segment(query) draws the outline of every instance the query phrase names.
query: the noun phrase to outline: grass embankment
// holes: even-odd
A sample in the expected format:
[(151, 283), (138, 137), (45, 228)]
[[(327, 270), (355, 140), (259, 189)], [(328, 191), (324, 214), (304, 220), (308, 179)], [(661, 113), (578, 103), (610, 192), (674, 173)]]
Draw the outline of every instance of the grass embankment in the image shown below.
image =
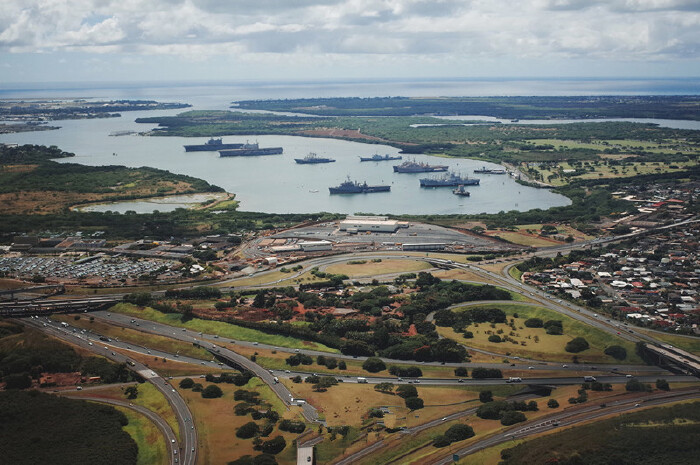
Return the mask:
[(462, 280), (494, 285), (498, 283), (497, 282), (489, 278), (473, 272), (457, 269), (446, 270), (433, 272), (433, 276), (437, 277), (443, 280)]
[[(487, 323), (473, 324), (465, 328), (474, 334), (474, 338), (466, 339), (461, 333), (457, 333), (451, 328), (437, 327), (439, 334), (468, 346), (504, 354), (508, 354), (540, 360), (569, 362), (575, 354), (581, 362), (602, 363), (616, 363), (615, 359), (602, 353), (607, 346), (618, 345), (627, 349), (627, 358), (619, 363), (643, 363), (636, 354), (634, 344), (556, 312), (545, 308), (514, 304), (486, 304), (478, 306), (466, 306), (454, 311), (465, 311), (476, 308), (498, 308), (504, 311), (509, 319), (514, 318), (517, 331), (513, 331), (507, 324), (491, 324)], [(561, 320), (563, 328), (564, 335), (548, 335), (544, 328), (529, 328), (524, 326), (524, 321), (530, 318), (539, 318), (546, 322), (548, 320)], [(577, 354), (565, 352), (565, 344), (575, 337), (584, 337), (591, 347)], [(500, 330), (504, 331), (500, 336), (510, 335), (518, 344), (506, 342), (495, 343), (488, 341), (488, 337)], [(516, 312), (519, 318), (513, 317)], [(539, 342), (534, 341), (536, 336)]]
[(151, 334), (134, 329), (117, 326), (98, 320), (91, 321), (87, 318), (81, 318), (76, 321), (72, 315), (54, 315), (52, 318), (58, 321), (64, 321), (73, 326), (93, 331), (98, 334), (121, 341), (173, 354), (177, 354), (205, 360), (211, 360), (211, 354), (206, 350), (181, 341), (162, 336)]
[[(261, 453), (254, 450), (252, 439), (243, 439), (236, 437), (235, 433), (238, 428), (252, 420), (251, 415), (237, 416), (234, 412), (234, 406), (240, 402), (234, 400), (234, 392), (240, 389), (258, 392), (263, 403), (267, 402), (282, 418), (298, 419), (298, 408), (294, 407), (291, 411), (286, 409), (274, 393), (265, 385), (256, 378), (252, 378), (247, 385), (240, 387), (230, 384), (221, 383), (217, 385), (224, 391), (222, 398), (208, 399), (202, 398), (201, 394), (188, 389), (177, 388), (191, 410), (198, 434), (199, 456), (198, 464), (215, 465), (228, 463), (244, 455), (257, 455)], [(279, 435), (283, 436), (287, 443), (286, 449), (276, 456), (279, 463), (288, 464), (294, 463), (293, 440), (299, 435), (280, 431), (276, 427), (269, 436), (261, 439), (269, 440)], [(210, 384), (198, 379), (195, 382), (201, 382), (205, 387)], [(264, 425), (264, 420), (256, 421), (260, 426)]]
[(296, 272), (292, 271), (286, 272), (276, 270), (259, 274), (253, 276), (234, 280), (221, 285), (226, 287), (231, 286), (239, 287), (248, 286), (256, 286), (273, 285), (278, 286), (297, 285), (303, 283), (309, 283), (324, 280), (313, 275), (308, 271), (296, 277)]
[(678, 335), (662, 332), (656, 332), (648, 331), (643, 328), (635, 328), (635, 331), (648, 335), (656, 339), (697, 355), (700, 355), (700, 338), (691, 336)]
[(122, 428), (129, 434), (136, 443), (138, 447), (137, 465), (164, 465), (169, 463), (169, 456), (164, 436), (155, 424), (145, 416), (128, 408), (116, 406), (114, 408), (124, 413), (130, 423)]
[(350, 263), (354, 260), (344, 263), (331, 265), (325, 268), (325, 272), (333, 274), (344, 274), (351, 278), (364, 277), (369, 277), (388, 274), (416, 272), (432, 268), (430, 264), (423, 261), (415, 260), (384, 259), (378, 262), (362, 259), (364, 260), (357, 260), (356, 263)]
[(321, 351), (335, 353), (340, 351), (315, 342), (305, 341), (291, 337), (272, 334), (223, 322), (204, 320), (196, 318), (183, 323), (180, 314), (167, 314), (148, 307), (140, 308), (130, 304), (120, 303), (111, 308), (112, 311), (177, 327), (186, 328), (193, 331), (209, 334), (217, 334), (223, 337), (243, 341), (257, 342), (277, 346)]

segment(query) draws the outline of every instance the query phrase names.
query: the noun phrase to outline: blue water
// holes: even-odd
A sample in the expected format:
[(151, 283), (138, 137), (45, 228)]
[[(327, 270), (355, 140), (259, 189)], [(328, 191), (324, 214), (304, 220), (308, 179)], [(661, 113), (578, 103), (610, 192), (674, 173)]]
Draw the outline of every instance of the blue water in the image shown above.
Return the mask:
[[(116, 164), (135, 167), (150, 166), (204, 179), (236, 194), (243, 210), (276, 213), (304, 213), (308, 212), (438, 214), (495, 212), (569, 205), (569, 199), (549, 191), (521, 186), (508, 176), (480, 175), (481, 185), (469, 188), (471, 198), (455, 197), (449, 189), (421, 189), (418, 180), (427, 174), (395, 174), (390, 166), (401, 162), (359, 162), (359, 156), (398, 153), (397, 149), (387, 146), (329, 139), (285, 136), (252, 136), (224, 137), (224, 142), (241, 142), (257, 140), (261, 146), (284, 146), (284, 155), (258, 157), (220, 158), (216, 152), (184, 153), (184, 143), (203, 143), (207, 138), (108, 136), (112, 132), (125, 130), (146, 131), (154, 126), (134, 123), (137, 117), (178, 114), (181, 110), (148, 112), (125, 112), (120, 118), (56, 121), (50, 123), (62, 127), (58, 130), (0, 135), (0, 142), (53, 145), (76, 154), (75, 158), (64, 160), (93, 166)], [(227, 109), (232, 101), (245, 99), (400, 95), (407, 96), (443, 95), (556, 95), (694, 93), (700, 93), (697, 80), (636, 81), (446, 80), (442, 81), (300, 82), (157, 84), (102, 85), (60, 84), (40, 86), (3, 86), (0, 90), (0, 98), (56, 98), (149, 99), (191, 103), (194, 109)], [(348, 196), (329, 195), (328, 188), (341, 182), (347, 177), (372, 184), (391, 184), (391, 192)], [(421, 155), (410, 158), (435, 164), (446, 164), (456, 171), (471, 175), (474, 169), (483, 166), (497, 168), (494, 164), (464, 159), (446, 159)], [(292, 159), (304, 157), (310, 152), (337, 159), (335, 163), (320, 165), (296, 165)], [(668, 120), (662, 123), (678, 127), (690, 124), (692, 129), (700, 129), (700, 123)]]

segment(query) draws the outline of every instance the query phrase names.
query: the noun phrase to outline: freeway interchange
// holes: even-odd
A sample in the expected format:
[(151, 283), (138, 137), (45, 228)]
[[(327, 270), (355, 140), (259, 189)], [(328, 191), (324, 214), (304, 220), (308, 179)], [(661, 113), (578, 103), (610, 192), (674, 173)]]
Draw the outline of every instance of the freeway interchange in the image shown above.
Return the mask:
[[(298, 402), (286, 386), (276, 379), (308, 376), (314, 373), (296, 370), (268, 370), (235, 351), (236, 346), (305, 354), (311, 356), (330, 355), (326, 352), (270, 346), (253, 341), (241, 341), (222, 338), (215, 334), (205, 334), (103, 310), (91, 312), (94, 317), (108, 323), (166, 337), (188, 343), (196, 343), (210, 352), (215, 360), (203, 360), (165, 352), (116, 340), (100, 341), (98, 334), (87, 334), (51, 321), (46, 322), (36, 317), (22, 318), (25, 324), (120, 363), (130, 360), (123, 352), (128, 351), (217, 369), (223, 363), (234, 368), (249, 370), (266, 383), (288, 408), (297, 408), (307, 421), (322, 423), (315, 408), (306, 402)], [(456, 263), (451, 260), (402, 254), (373, 253), (315, 258), (302, 263), (303, 267), (296, 275), (300, 275), (314, 267), (324, 267), (349, 260), (368, 258), (384, 258), (426, 261), (439, 268), (463, 269), (487, 279), (505, 289), (527, 295), (533, 302), (630, 341), (656, 342), (652, 336), (622, 329), (617, 323), (606, 321), (587, 309), (553, 298), (546, 293), (515, 280), (508, 273), (509, 265), (499, 274), (468, 264)], [(189, 409), (182, 398), (168, 382), (144, 365), (131, 361), (130, 366), (165, 395), (173, 410), (180, 425), (181, 437), (170, 443), (172, 463), (196, 464), (197, 458), (197, 432)], [(543, 425), (534, 427), (519, 425), (519, 430), (514, 433), (512, 428), (496, 435), (482, 439), (457, 452), (461, 457), (494, 444), (526, 436), (535, 432), (585, 421), (607, 414), (625, 411), (636, 407), (624, 402), (604, 407), (593, 406), (574, 415), (553, 416), (537, 420)], [(673, 374), (657, 367), (624, 365), (624, 371), (620, 371), (617, 365), (597, 365), (596, 379), (603, 383), (627, 383), (631, 375), (625, 372), (635, 372), (634, 378), (642, 382), (653, 382), (661, 376), (672, 382), (697, 383), (698, 377)], [(527, 360), (510, 357), (513, 364), (510, 368), (526, 371), (536, 364), (536, 370), (559, 371), (562, 376), (524, 377), (522, 384), (551, 386), (581, 384), (582, 377), (571, 372), (592, 369), (584, 365), (568, 367), (560, 364)], [(418, 383), (429, 385), (495, 385), (507, 383), (508, 379), (483, 379), (427, 378), (399, 380), (395, 377), (375, 376), (366, 378), (368, 384), (387, 382), (395, 384)], [(505, 367), (502, 363), (413, 363), (425, 367), (431, 365), (497, 368)], [(698, 398), (699, 390), (695, 389), (678, 396), (661, 396), (654, 401), (659, 404), (685, 398)], [(70, 307), (71, 299), (62, 299), (56, 310), (61, 312)], [(284, 280), (253, 286), (249, 288), (272, 287), (295, 276), (287, 276)], [(335, 375), (341, 382), (358, 383), (357, 377)], [(87, 298), (73, 300), (88, 310), (93, 310)], [(99, 303), (120, 298), (121, 294), (94, 299)], [(332, 353), (334, 358), (363, 360), (364, 358)], [(13, 315), (24, 316), (37, 307), (24, 307), (22, 312)], [(678, 363), (699, 363), (698, 359), (681, 358)], [(448, 420), (460, 418), (472, 412), (466, 409)], [(384, 359), (387, 364), (407, 363), (408, 361)], [(364, 455), (381, 446), (381, 444), (364, 450)], [(5, 312), (12, 314), (10, 306), (6, 306)], [(236, 284), (228, 280), (218, 284)], [(420, 426), (427, 428), (436, 425), (426, 424)], [(349, 463), (347, 458), (337, 463)]]

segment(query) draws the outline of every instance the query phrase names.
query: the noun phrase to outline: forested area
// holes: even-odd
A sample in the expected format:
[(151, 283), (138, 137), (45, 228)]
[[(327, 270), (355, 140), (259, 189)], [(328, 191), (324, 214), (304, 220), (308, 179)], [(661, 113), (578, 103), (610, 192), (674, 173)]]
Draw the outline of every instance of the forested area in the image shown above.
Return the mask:
[(0, 462), (15, 465), (32, 465), (41, 464), (64, 465), (86, 464), (97, 465), (136, 465), (138, 451), (136, 442), (121, 428), (129, 423), (124, 414), (109, 406), (49, 395), (35, 391), (22, 392), (18, 391), (0, 392)]

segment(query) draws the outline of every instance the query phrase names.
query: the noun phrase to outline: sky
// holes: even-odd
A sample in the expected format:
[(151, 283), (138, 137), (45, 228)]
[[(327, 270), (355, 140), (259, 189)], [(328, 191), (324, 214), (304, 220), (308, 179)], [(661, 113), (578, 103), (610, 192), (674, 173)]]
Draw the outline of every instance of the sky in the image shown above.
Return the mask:
[(535, 77), (676, 78), (700, 76), (700, 0), (0, 0), (0, 83), (76, 81), (290, 80), (387, 78), (422, 78)]

